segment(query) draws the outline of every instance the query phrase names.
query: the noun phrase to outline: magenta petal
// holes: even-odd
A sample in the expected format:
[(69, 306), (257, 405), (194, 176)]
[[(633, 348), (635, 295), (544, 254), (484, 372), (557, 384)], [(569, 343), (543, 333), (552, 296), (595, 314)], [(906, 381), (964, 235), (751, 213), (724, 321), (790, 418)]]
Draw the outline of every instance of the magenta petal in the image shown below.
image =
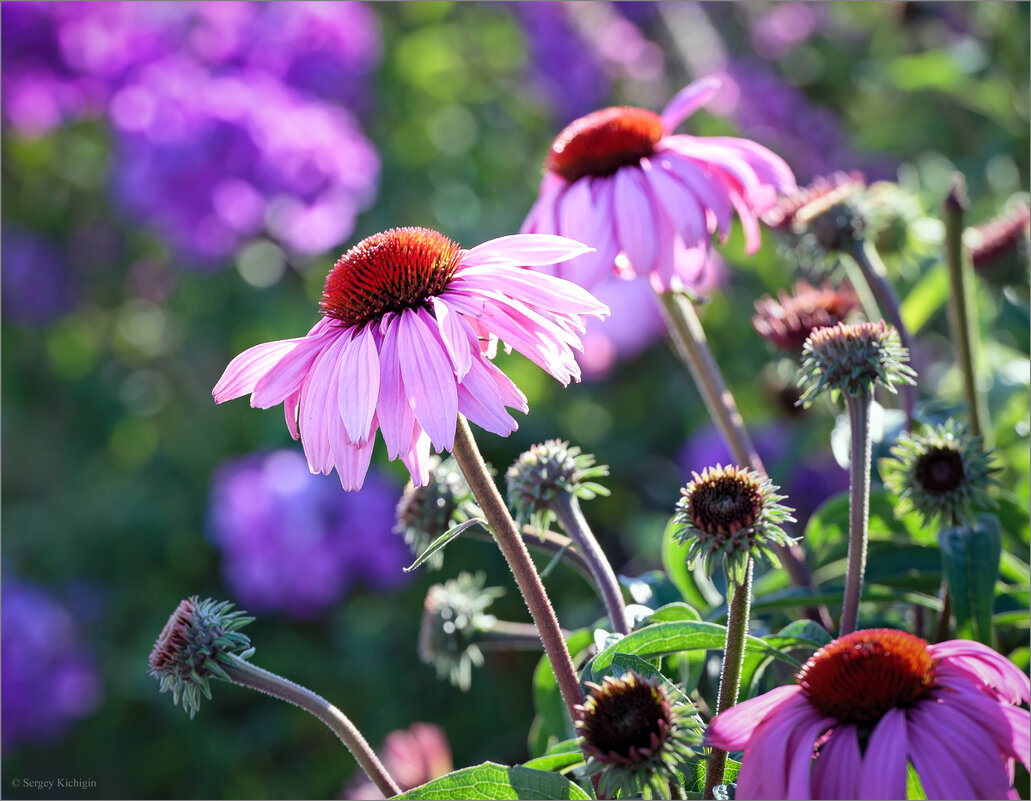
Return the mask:
[(546, 175), (541, 187), (539, 196), (531, 208), (520, 230), (520, 234), (553, 234), (558, 233), (555, 216), (555, 203), (565, 186), (565, 182), (560, 179), (559, 183), (546, 186), (547, 179), (554, 176)]
[(414, 486), (424, 486), (428, 483), (429, 475), (430, 439), (426, 432), (416, 426), (412, 439), (406, 451), (402, 451), (401, 458), (408, 469)]
[(401, 313), (398, 328), (398, 343), (401, 372), (410, 403), (417, 419), (438, 451), (449, 450), (453, 447), (458, 411), (456, 380), (450, 361), (434, 332), (435, 326), (424, 310), (414, 311), (407, 309)]
[(687, 187), (698, 199), (703, 207), (712, 213), (716, 228), (710, 227), (710, 231), (718, 230), (724, 239), (729, 232), (732, 220), (731, 212), (732, 208), (727, 185), (707, 166), (685, 157), (675, 148), (670, 148), (666, 151), (660, 151), (653, 160), (661, 160), (661, 165)]
[(562, 236), (546, 234), (516, 234), (491, 240), (467, 251), (462, 260), (463, 264), (469, 267), (487, 263), (506, 263), (530, 267), (550, 265), (576, 257), (591, 250), (587, 245)]
[[(853, 725), (836, 725), (827, 740), (821, 747), (819, 755), (812, 767), (810, 784), (813, 798), (822, 799), (854, 799), (866, 797), (859, 794), (870, 777), (863, 774), (861, 753), (859, 748), (857, 728)], [(898, 799), (905, 799), (904, 781), (902, 795), (892, 797)], [(905, 755), (903, 751), (903, 766), (905, 766)]]
[(727, 137), (707, 137), (704, 141), (738, 151), (738, 155), (756, 174), (760, 181), (771, 186), (781, 192), (794, 192), (797, 188), (795, 178), (790, 168), (782, 158), (765, 147), (745, 138)]
[(453, 291), (467, 286), (487, 292), (501, 292), (526, 304), (543, 310), (563, 313), (567, 315), (580, 314), (609, 315), (609, 308), (598, 300), (589, 292), (571, 281), (519, 268), (498, 265), (490, 267), (474, 268), (458, 273), (452, 284)]
[(216, 403), (221, 403), (253, 392), (257, 383), (285, 356), (299, 346), (306, 342), (306, 338), (296, 338), (259, 344), (242, 352), (231, 361), (214, 387), (212, 394)]
[(470, 370), (464, 380), (458, 387), (459, 409), (464, 416), (484, 429), (503, 436), (507, 436), (518, 427), (515, 421), (507, 412), (498, 387), (482, 357), (478, 357), (474, 361)]
[(288, 430), (294, 440), (299, 439), (299, 434), (297, 414), (300, 398), (300, 391), (299, 389), (284, 400), (284, 414)]
[(714, 97), (722, 82), (716, 77), (707, 77), (695, 81), (678, 92), (663, 110), (661, 116), (667, 132), (672, 132), (681, 122)]
[[(319, 352), (332, 340), (325, 337), (317, 337), (303, 340), (276, 362), (254, 386), (250, 404), (254, 408), (266, 409), (279, 404), (288, 396), (299, 390), (305, 377)], [(339, 336), (347, 337), (347, 333), (341, 330)]]
[(776, 688), (755, 698), (739, 703), (716, 716), (711, 722), (705, 736), (705, 744), (728, 751), (742, 750), (758, 725), (765, 719), (801, 692), (801, 688), (795, 684)]
[(615, 175), (614, 204), (619, 246), (629, 259), (635, 273), (641, 276), (647, 276), (652, 269), (656, 255), (652, 223), (654, 216), (648, 196), (643, 187), (640, 169), (635, 166), (619, 168)]
[(555, 212), (559, 230), (563, 236), (594, 246), (593, 234), (597, 224), (592, 202), (591, 179), (586, 177), (572, 183), (557, 203)]
[(928, 797), (936, 799), (975, 799), (980, 797), (963, 772), (955, 763), (954, 757), (942, 742), (940, 732), (930, 731), (910, 720), (907, 726), (907, 737), (909, 744), (909, 755)]
[(457, 378), (460, 382), (469, 370), (472, 358), (472, 353), (468, 344), (468, 329), (460, 314), (449, 307), (445, 301), (437, 296), (430, 299), (441, 340), (453, 364)]
[(904, 799), (906, 794), (906, 781), (908, 745), (906, 735), (906, 711), (895, 708), (888, 711), (876, 725), (870, 737), (864, 758), (863, 781), (852, 788), (853, 793), (859, 790), (861, 799)]
[(380, 389), (377, 404), (377, 415), (389, 458), (394, 459), (409, 447), (416, 424), (403, 383), (400, 369), (397, 331), (400, 317), (396, 315), (387, 315), (381, 324), (382, 341), (380, 348)]
[(300, 406), (300, 425), (301, 439), (311, 472), (328, 474), (332, 469), (331, 446), (329, 436), (329, 426), (336, 425), (341, 426), (336, 399), (336, 380), (338, 363), (344, 344), (344, 338), (338, 337), (319, 354), (301, 389)]
[(375, 324), (368, 324), (352, 336), (342, 353), (342, 367), (338, 376), (338, 398), (339, 412), (351, 443), (358, 443), (369, 439), (379, 394), (380, 382), (380, 365), (373, 328)]
[(944, 665), (959, 667), (975, 675), (983, 682), (1012, 703), (1019, 703), (1031, 699), (1031, 679), (1018, 668), (1008, 659), (987, 646), (973, 641), (955, 640), (931, 645), (930, 650), (934, 659), (941, 659)]
[(642, 168), (646, 177), (647, 185), (658, 205), (674, 221), (678, 232), (686, 245), (690, 247), (708, 243), (709, 237), (705, 215), (695, 195), (683, 184), (657, 164), (647, 159), (642, 159)]

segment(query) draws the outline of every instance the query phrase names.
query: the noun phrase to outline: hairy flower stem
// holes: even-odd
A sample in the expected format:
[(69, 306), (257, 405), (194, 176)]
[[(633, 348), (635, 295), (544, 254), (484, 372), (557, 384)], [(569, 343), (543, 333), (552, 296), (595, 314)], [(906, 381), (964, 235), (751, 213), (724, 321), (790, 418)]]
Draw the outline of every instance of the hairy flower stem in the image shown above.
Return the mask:
[(848, 558), (845, 590), (839, 636), (850, 634), (856, 629), (866, 561), (868, 535), (872, 439), (869, 421), (873, 398), (869, 392), (856, 397), (846, 397), (851, 427), (850, 497), (850, 520)]
[(583, 515), (576, 497), (570, 493), (561, 493), (549, 504), (562, 527), (578, 546), (589, 566), (599, 589), (613, 628), (613, 632), (626, 635), (630, 633), (622, 591), (614, 571), (596, 539)]
[[(733, 594), (729, 603), (725, 647), (716, 710), (717, 714), (735, 705), (738, 697), (750, 611), (753, 568), (753, 563), (749, 561), (743, 580), (735, 585), (728, 581), (728, 586), (733, 586)], [(714, 799), (714, 787), (724, 783), (727, 752), (713, 748), (707, 763), (703, 799)]]
[(238, 684), (267, 694), (295, 705), (315, 716), (333, 731), (353, 755), (363, 770), (384, 796), (388, 798), (401, 792), (400, 788), (385, 768), (361, 733), (339, 709), (310, 690), (234, 656), (231, 664), (222, 664), (223, 669), (232, 681)]
[(949, 273), (951, 291), (949, 297), (949, 320), (951, 339), (956, 348), (958, 361), (962, 372), (964, 396), (969, 409), (971, 433), (987, 438), (986, 426), (987, 414), (983, 393), (978, 393), (974, 359), (977, 329), (976, 310), (972, 302), (974, 283), (972, 279), (972, 269), (962, 241), (964, 221), (965, 203), (960, 186), (955, 185), (944, 203), (945, 255)]
[[(665, 292), (658, 295), (667, 326), (678, 353), (687, 366), (712, 418), (738, 465), (767, 475), (765, 468), (747, 432), (733, 396), (727, 387), (709, 346), (703, 329), (691, 301), (676, 292)], [(777, 546), (776, 552), (794, 584), (813, 590), (812, 578), (801, 549), (796, 545), (789, 548)], [(826, 608), (808, 609), (806, 614), (830, 629), (832, 624)]]
[(577, 720), (576, 706), (584, 703), (585, 699), (553, 608), (522, 539), (518, 528), (491, 478), (466, 419), (459, 414), (453, 453), (478, 503), (491, 527), (497, 542), (513, 574), (538, 630), (571, 720)]
[[(857, 265), (865, 282), (874, 296), (882, 314), (897, 330), (902, 345), (909, 350), (911, 362), (913, 359), (912, 340), (901, 316), (900, 304), (896, 293), (888, 278), (886, 269), (873, 243), (865, 240), (857, 240), (850, 254)], [(899, 389), (900, 402), (906, 417), (906, 431), (912, 430), (913, 418), (916, 394), (914, 385), (903, 384)]]

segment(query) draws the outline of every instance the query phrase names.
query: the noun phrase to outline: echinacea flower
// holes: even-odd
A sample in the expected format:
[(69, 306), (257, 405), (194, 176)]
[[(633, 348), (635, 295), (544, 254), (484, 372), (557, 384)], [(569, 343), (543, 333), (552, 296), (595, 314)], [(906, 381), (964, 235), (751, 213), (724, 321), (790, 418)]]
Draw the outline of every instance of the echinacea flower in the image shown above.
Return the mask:
[(587, 774), (599, 776), (599, 791), (607, 798), (621, 797), (670, 798), (670, 781), (679, 782), (679, 776), (690, 772), (688, 764), (700, 742), (698, 725), (688, 704), (674, 703), (658, 678), (645, 678), (631, 671), (619, 678), (607, 675), (601, 685), (588, 681), (589, 696), (578, 710), (580, 714), (574, 724), (587, 760)]
[(532, 235), (503, 237), (466, 250), (436, 231), (422, 228), (398, 228), (368, 237), (342, 255), (328, 275), (321, 302), (322, 317), (304, 337), (264, 343), (248, 349), (231, 362), (212, 392), (217, 404), (250, 393), (252, 407), (267, 408), (283, 403), (287, 425), (293, 437), (301, 439), (312, 473), (337, 471), (344, 489), (360, 489), (369, 465), (377, 427), (382, 433), (390, 459), (401, 457), (417, 487), (428, 482), (430, 444), (440, 451), (452, 449), (459, 413), (489, 431), (506, 436), (518, 426), (505, 407), (528, 411), (525, 395), (491, 362), (499, 339), (531, 360), (565, 385), (581, 376), (572, 350), (580, 348), (584, 314), (607, 315), (608, 308), (576, 284), (523, 269), (553, 264), (588, 252), (588, 247), (563, 237)]
[(760, 336), (780, 348), (797, 355), (814, 329), (834, 325), (845, 320), (850, 314), (859, 308), (859, 300), (854, 290), (846, 283), (836, 290), (825, 282), (819, 289), (803, 279), (794, 284), (790, 294), (781, 289), (776, 300), (767, 294), (754, 303), (757, 313), (752, 319), (753, 327)]
[(781, 158), (753, 141), (731, 137), (698, 137), (674, 134), (675, 127), (715, 95), (720, 82), (710, 78), (694, 82), (675, 96), (660, 115), (637, 107), (608, 107), (575, 120), (562, 131), (551, 146), (539, 196), (522, 227), (525, 233), (553, 233), (571, 237), (597, 248), (595, 252), (559, 266), (558, 275), (570, 277), (589, 288), (615, 272), (625, 277), (648, 276), (655, 291), (665, 291), (680, 283), (691, 288), (701, 282), (713, 232), (728, 236), (734, 210), (742, 221), (748, 253), (756, 252), (760, 243), (758, 216), (775, 202), (777, 192), (795, 189), (794, 175)]
[(816, 652), (798, 673), (795, 685), (780, 687), (722, 712), (712, 721), (705, 737), (708, 745), (730, 751), (745, 751), (735, 793), (738, 799), (799, 799), (906, 798), (907, 762), (912, 764), (929, 799), (998, 799), (1019, 797), (1012, 788), (1013, 760), (1028, 764), (1031, 735), (1031, 717), (1021, 706), (1031, 697), (1031, 682), (1014, 664), (983, 644), (959, 639), (931, 645), (907, 632), (877, 629), (858, 631), (838, 639)]

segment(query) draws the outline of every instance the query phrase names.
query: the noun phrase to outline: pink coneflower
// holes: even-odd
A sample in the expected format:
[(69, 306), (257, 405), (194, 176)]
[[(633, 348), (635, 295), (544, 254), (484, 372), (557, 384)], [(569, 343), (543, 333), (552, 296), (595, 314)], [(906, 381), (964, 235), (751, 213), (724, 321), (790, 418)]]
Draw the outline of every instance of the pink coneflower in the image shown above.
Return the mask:
[(266, 343), (250, 348), (232, 360), (213, 391), (216, 404), (251, 393), (251, 407), (268, 408), (283, 403), (287, 425), (294, 439), (301, 437), (311, 472), (329, 473), (336, 468), (344, 489), (360, 489), (368, 467), (377, 429), (381, 429), (390, 459), (401, 457), (417, 486), (427, 483), (431, 442), (438, 451), (452, 449), (459, 412), (488, 431), (507, 436), (518, 426), (505, 407), (527, 411), (526, 397), (491, 361), (499, 338), (565, 384), (581, 375), (572, 350), (580, 348), (584, 314), (604, 316), (609, 309), (584, 290), (570, 282), (522, 269), (553, 264), (590, 251), (585, 245), (558, 236), (520, 235), (498, 238), (466, 251), (438, 232), (421, 228), (401, 228), (370, 236), (345, 253), (328, 274), (321, 302), (322, 317), (304, 337)]
[(624, 277), (648, 276), (656, 291), (667, 291), (678, 280), (691, 288), (701, 281), (712, 233), (728, 236), (734, 209), (742, 221), (748, 253), (756, 251), (760, 243), (758, 216), (775, 202), (777, 192), (795, 189), (794, 176), (783, 160), (762, 146), (744, 138), (673, 135), (676, 126), (715, 95), (720, 83), (709, 77), (685, 87), (660, 114), (634, 107), (611, 107), (586, 115), (567, 126), (552, 143), (538, 198), (522, 227), (525, 233), (557, 233), (594, 245), (596, 252), (560, 266), (558, 274), (571, 277), (590, 288), (615, 271)]
[(1006, 658), (974, 641), (954, 640), (933, 645), (902, 631), (878, 629), (855, 632), (836, 640), (815, 653), (798, 674), (796, 685), (781, 687), (724, 711), (713, 720), (705, 737), (708, 745), (727, 750), (745, 750), (736, 790), (737, 799), (906, 799), (907, 762), (912, 763), (929, 799), (989, 799), (1018, 798), (1012, 787), (1014, 758), (1027, 765), (1031, 738), (1031, 718), (1019, 704), (1028, 702), (1031, 688), (1028, 677)]

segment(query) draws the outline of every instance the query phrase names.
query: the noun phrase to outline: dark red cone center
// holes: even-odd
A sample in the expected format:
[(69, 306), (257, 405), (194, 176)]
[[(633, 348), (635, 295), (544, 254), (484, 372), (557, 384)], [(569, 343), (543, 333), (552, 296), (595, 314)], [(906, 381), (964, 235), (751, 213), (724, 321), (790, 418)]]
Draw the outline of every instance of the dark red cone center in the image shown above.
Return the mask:
[(916, 479), (927, 492), (934, 494), (943, 494), (957, 489), (962, 483), (965, 477), (962, 456), (955, 450), (947, 448), (932, 448), (917, 461), (915, 468)]
[(637, 164), (641, 158), (655, 153), (655, 146), (665, 134), (665, 127), (660, 116), (647, 110), (630, 107), (610, 107), (584, 116), (569, 124), (553, 142), (547, 161), (547, 168), (571, 182), (588, 175), (609, 175), (620, 167)]
[(604, 685), (594, 690), (585, 707), (577, 727), (584, 738), (584, 745), (595, 757), (603, 761), (614, 759), (623, 762), (634, 762), (647, 758), (665, 739), (671, 723), (671, 707), (662, 690), (653, 683), (631, 674), (623, 679), (606, 681)]
[(433, 296), (440, 294), (446, 289), (459, 264), (461, 256), (461, 246), (432, 229), (412, 227), (393, 229), (365, 238), (341, 256), (327, 276), (320, 305), (322, 313), (347, 325), (358, 325), (381, 317), (388, 312), (421, 307)]
[(842, 722), (868, 726), (874, 724), (891, 708), (908, 708), (925, 695), (934, 685), (934, 661), (924, 640), (905, 632), (887, 629), (861, 630), (840, 638), (814, 653), (795, 678), (810, 700), (818, 709)]
[(709, 534), (732, 534), (755, 523), (763, 506), (760, 488), (746, 473), (728, 470), (722, 471), (711, 471), (701, 480), (696, 482), (690, 497), (690, 511), (693, 524), (699, 529)]

